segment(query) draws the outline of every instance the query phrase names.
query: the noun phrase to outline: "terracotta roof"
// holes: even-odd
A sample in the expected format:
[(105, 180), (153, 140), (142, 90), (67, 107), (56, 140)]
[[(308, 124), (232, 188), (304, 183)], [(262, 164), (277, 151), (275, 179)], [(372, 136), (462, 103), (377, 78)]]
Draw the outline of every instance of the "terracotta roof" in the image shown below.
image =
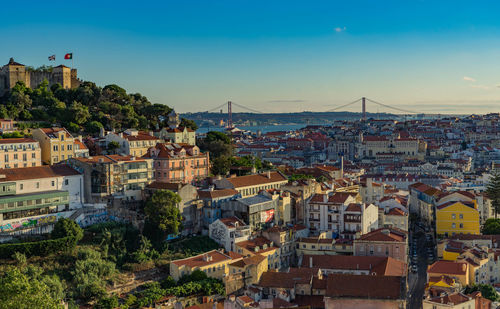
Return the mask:
[(87, 149), (87, 146), (78, 139), (75, 139), (74, 142), (74, 144), (79, 146), (79, 149)]
[(5, 178), (0, 178), (0, 182), (5, 182), (23, 180), (43, 178), (60, 177), (67, 176), (80, 175), (80, 173), (72, 168), (68, 165), (64, 164), (59, 164), (57, 165), (32, 167), (20, 168), (0, 169), (0, 175), (5, 175)]
[(257, 265), (259, 264), (266, 259), (266, 257), (259, 254), (257, 254), (250, 257), (247, 257), (239, 260), (230, 264), (232, 266), (242, 268), (249, 265)]
[(360, 204), (354, 203), (350, 203), (345, 210), (345, 211), (354, 212), (361, 212), (362, 210), (362, 205)]
[(428, 267), (427, 273), (431, 274), (432, 273), (446, 274), (453, 275), (465, 275), (467, 271), (467, 264), (463, 262), (447, 261), (443, 260), (439, 260), (434, 263)]
[(204, 199), (209, 199), (225, 197), (230, 197), (238, 194), (238, 191), (233, 189), (221, 189), (219, 190), (198, 190), (198, 194), (199, 198)]
[[(217, 250), (213, 250), (202, 254), (184, 259), (176, 260), (171, 262), (178, 266), (187, 266), (191, 268), (198, 267), (202, 267), (213, 264), (231, 260), (229, 256), (222, 253)], [(211, 260), (207, 259), (208, 256)]]
[(286, 182), (289, 180), (279, 172), (270, 172), (270, 178), (268, 178), (266, 173), (257, 174), (253, 175), (242, 176), (231, 178), (225, 179), (230, 182), (233, 186), (235, 188), (254, 186), (271, 183), (282, 182)]
[(83, 157), (74, 158), (72, 159), (91, 164), (94, 163), (107, 163), (125, 161), (132, 161), (136, 162), (143, 161), (145, 160), (136, 157), (133, 159), (135, 157), (124, 155), (126, 156), (118, 155), (97, 155), (99, 156)]
[(123, 134), (123, 138), (124, 138), (130, 141), (150, 140), (160, 140), (159, 138), (151, 135), (147, 132), (140, 131), (136, 134), (138, 135), (132, 135), (125, 133)]
[(148, 188), (162, 190), (166, 190), (177, 191), (184, 186), (186, 185), (182, 183), (175, 183), (165, 182), (155, 181), (145, 186)]
[(406, 264), (391, 257), (364, 256), (322, 255), (303, 255), (301, 267), (310, 267), (310, 262), (312, 257), (312, 267), (315, 268), (337, 270), (364, 270), (377, 275), (394, 276), (404, 276), (406, 273)]
[(428, 282), (431, 283), (436, 283), (441, 281), (451, 286), (455, 283), (455, 281), (454, 279), (450, 277), (445, 275), (440, 275), (442, 276), (430, 276)]
[(257, 286), (266, 287), (290, 288), (294, 288), (296, 283), (305, 284), (310, 284), (313, 275), (300, 276), (299, 274), (282, 272), (266, 271), (262, 275)]
[(454, 294), (447, 294), (443, 296), (440, 296), (429, 299), (429, 301), (440, 304), (447, 304), (451, 303), (455, 306), (471, 300), (473, 298), (460, 293), (456, 293)]
[(361, 236), (358, 240), (367, 241), (375, 241), (396, 242), (404, 242), (407, 236), (407, 232), (399, 229), (393, 228), (380, 228), (368, 233)]
[(450, 201), (448, 202), (447, 202), (438, 206), (437, 205), (437, 209), (443, 209), (449, 206), (457, 204), (461, 204), (469, 207), (473, 209), (475, 209), (475, 205), (473, 202), (461, 201)]
[(231, 227), (242, 226), (246, 226), (246, 225), (243, 221), (238, 218), (234, 216), (231, 217), (218, 219), (221, 222), (228, 227), (233, 228)]
[(325, 297), (344, 298), (361, 298), (384, 299), (402, 299), (405, 297), (404, 278), (397, 276), (383, 276), (361, 275), (337, 274), (328, 276), (327, 287)]
[(9, 144), (26, 143), (32, 143), (37, 142), (36, 140), (29, 138), (3, 138), (5, 139), (0, 139), (0, 144)]
[(405, 212), (398, 208), (392, 208), (392, 210), (391, 208), (387, 214), (386, 212), (386, 215), (395, 216), (407, 216), (407, 214)]
[(45, 133), (48, 137), (52, 138), (56, 138), (54, 134), (60, 132), (60, 131), (64, 131), (67, 138), (72, 138), (71, 134), (64, 128), (54, 127), (50, 128), (40, 128), (41, 131)]

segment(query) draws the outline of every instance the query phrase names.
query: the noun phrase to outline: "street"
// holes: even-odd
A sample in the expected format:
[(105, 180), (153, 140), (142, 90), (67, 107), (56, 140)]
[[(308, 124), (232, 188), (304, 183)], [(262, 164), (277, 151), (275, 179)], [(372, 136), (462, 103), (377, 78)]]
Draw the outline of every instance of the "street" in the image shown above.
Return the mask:
[[(426, 275), (427, 265), (426, 241), (424, 233), (414, 233), (412, 230), (412, 236), (417, 238), (418, 270), (416, 273), (409, 271), (408, 282), (408, 303), (407, 308), (411, 309), (415, 309), (422, 308), (422, 299), (424, 294), (425, 286), (427, 279)], [(410, 248), (410, 260), (411, 262), (411, 257), (413, 249), (414, 248)], [(412, 246), (411, 242), (408, 243)], [(418, 230), (418, 226), (416, 229)]]

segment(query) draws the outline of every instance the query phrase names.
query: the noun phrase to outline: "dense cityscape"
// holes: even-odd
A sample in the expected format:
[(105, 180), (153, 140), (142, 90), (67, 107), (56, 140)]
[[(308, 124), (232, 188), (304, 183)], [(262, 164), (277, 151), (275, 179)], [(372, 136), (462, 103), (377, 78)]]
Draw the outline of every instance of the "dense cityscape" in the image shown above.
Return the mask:
[(0, 309), (500, 309), (500, 81), (497, 64), (500, 51), (500, 1), (431, 0), (205, 1), (26, 1), (2, 1), (0, 64)]
[(231, 114), (221, 114), (219, 130), (197, 133), (197, 122), (182, 117), (166, 105), (152, 104), (140, 94), (129, 94), (117, 85), (100, 86), (78, 79), (76, 70), (63, 66), (32, 70), (11, 58), (1, 69), (2, 101), (0, 175), (0, 274), (0, 307), (9, 309), (22, 302), (30, 308), (420, 308), (496, 308), (500, 286), (500, 219), (500, 151), (498, 146), (500, 113), (447, 117), (423, 115), (417, 119), (375, 119), (363, 113), (355, 120), (334, 120), (328, 125), (307, 125), (297, 130), (273, 131), (248, 131), (232, 125)]

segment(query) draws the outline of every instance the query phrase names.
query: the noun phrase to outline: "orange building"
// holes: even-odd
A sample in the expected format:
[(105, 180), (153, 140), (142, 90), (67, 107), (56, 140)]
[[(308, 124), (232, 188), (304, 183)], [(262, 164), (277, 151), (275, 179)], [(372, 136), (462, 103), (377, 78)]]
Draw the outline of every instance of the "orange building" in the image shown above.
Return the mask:
[(153, 159), (153, 179), (160, 182), (174, 182), (191, 183), (199, 179), (203, 179), (209, 175), (209, 157), (208, 153), (202, 153), (198, 147), (185, 144), (165, 143), (159, 143), (154, 147), (149, 148), (145, 157)]

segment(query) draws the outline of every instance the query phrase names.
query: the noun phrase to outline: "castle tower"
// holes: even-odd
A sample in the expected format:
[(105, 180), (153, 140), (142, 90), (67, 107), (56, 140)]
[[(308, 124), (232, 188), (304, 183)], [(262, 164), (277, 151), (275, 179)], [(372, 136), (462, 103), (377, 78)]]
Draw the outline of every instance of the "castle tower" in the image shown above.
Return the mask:
[(176, 110), (172, 110), (169, 114), (168, 117), (168, 121), (167, 123), (170, 128), (173, 129), (177, 128), (180, 124), (180, 122), (179, 115), (174, 111)]
[(0, 73), (0, 95), (1, 95), (15, 86), (18, 81), (21, 81), (25, 83), (25, 85), (29, 87), (30, 83), (30, 78), (29, 71), (27, 74), (25, 65), (15, 62), (13, 58), (10, 58), (9, 62), (1, 68)]

